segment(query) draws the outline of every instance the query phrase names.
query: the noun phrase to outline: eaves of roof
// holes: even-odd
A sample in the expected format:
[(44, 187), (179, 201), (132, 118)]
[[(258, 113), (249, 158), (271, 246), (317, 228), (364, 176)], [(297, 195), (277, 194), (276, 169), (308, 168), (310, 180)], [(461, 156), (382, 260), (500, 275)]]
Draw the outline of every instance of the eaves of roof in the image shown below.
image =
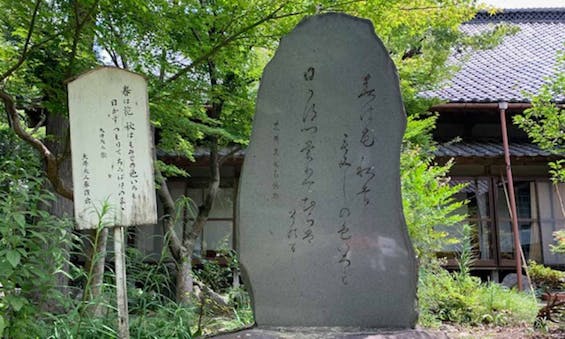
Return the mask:
[[(500, 158), (504, 157), (504, 150), (502, 142), (488, 141), (463, 141), (459, 142), (451, 142), (438, 145), (437, 149), (434, 153), (436, 157), (470, 158)], [(510, 154), (514, 157), (548, 157), (553, 155), (546, 151), (542, 150), (534, 144), (526, 142), (511, 142), (509, 145)]]

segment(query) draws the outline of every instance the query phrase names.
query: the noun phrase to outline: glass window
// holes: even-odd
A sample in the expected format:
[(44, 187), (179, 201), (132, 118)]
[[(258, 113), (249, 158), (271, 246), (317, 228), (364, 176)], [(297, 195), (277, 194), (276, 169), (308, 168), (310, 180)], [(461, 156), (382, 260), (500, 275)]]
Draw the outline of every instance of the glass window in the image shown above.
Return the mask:
[[(467, 200), (468, 204), (459, 211), (468, 215), (467, 223), (473, 226), (472, 242), (477, 260), (477, 264), (488, 264), (511, 265), (514, 260), (514, 241), (506, 182), (498, 178), (478, 177), (480, 178), (457, 178), (452, 180), (453, 184), (465, 183), (468, 185), (456, 195), (456, 199)], [(565, 229), (565, 208), (562, 202), (565, 197), (565, 183), (556, 186), (545, 180), (514, 180), (514, 186), (518, 219), (517, 220), (521, 247), (526, 260), (533, 260), (550, 265), (565, 265), (565, 255), (559, 255), (551, 252), (550, 245), (554, 244), (553, 232), (560, 229)], [(450, 258), (456, 258), (460, 245), (450, 245), (445, 247), (441, 255)], [(462, 239), (461, 228), (454, 227), (445, 229), (451, 236)]]
[(233, 218), (233, 199), (234, 201), (233, 192), (233, 188), (221, 188), (218, 192), (212, 209), (210, 214), (210, 218)]
[[(494, 254), (491, 210), (490, 193), (490, 180), (487, 178), (458, 178), (450, 180), (452, 185), (461, 184), (467, 184), (455, 197), (458, 201), (466, 200), (468, 203), (456, 212), (468, 215), (466, 222), (472, 226), (471, 239), (475, 256), (478, 260), (494, 260)], [(450, 236), (461, 240), (463, 238), (462, 227), (455, 227), (445, 228)], [(444, 250), (447, 254), (447, 258), (453, 258), (460, 249), (460, 244), (447, 245)]]
[[(534, 260), (538, 262), (542, 262), (542, 252), (539, 221), (538, 223), (536, 183), (531, 181), (515, 181), (514, 185), (520, 242), (526, 260)], [(512, 228), (512, 223), (510, 213), (510, 202), (506, 182), (499, 181), (497, 187), (497, 210), (498, 232), (500, 254), (500, 258), (504, 260), (514, 260), (514, 238)]]
[(565, 184), (554, 185), (549, 182), (537, 182), (537, 188), (539, 196), (539, 221), (541, 225), (541, 239), (543, 243), (543, 263), (550, 265), (565, 264), (565, 255), (552, 253), (549, 246), (555, 243), (553, 237), (553, 232), (565, 228), (565, 216), (564, 216), (562, 200), (565, 199)]
[(204, 228), (203, 235), (204, 233), (203, 242), (203, 249), (206, 251), (217, 251), (221, 249), (232, 248), (232, 221), (214, 220), (209, 220)]

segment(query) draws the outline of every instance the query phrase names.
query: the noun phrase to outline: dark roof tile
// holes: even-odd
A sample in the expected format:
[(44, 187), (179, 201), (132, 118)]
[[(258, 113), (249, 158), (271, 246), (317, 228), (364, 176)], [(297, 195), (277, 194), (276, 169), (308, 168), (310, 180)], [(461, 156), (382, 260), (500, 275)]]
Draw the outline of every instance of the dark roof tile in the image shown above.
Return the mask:
[[(463, 63), (461, 68), (450, 81), (446, 83), (444, 87), (435, 91), (427, 91), (422, 94), (427, 97), (436, 96), (451, 102), (496, 102), (500, 101), (517, 102), (528, 102), (527, 93), (536, 93), (548, 78), (555, 74), (556, 61), (558, 52), (564, 50), (565, 36), (565, 8), (558, 9), (534, 9), (508, 10), (491, 16), (486, 13), (480, 13), (471, 21), (462, 25), (461, 30), (469, 34), (476, 34), (493, 28), (495, 24), (503, 22), (516, 26), (520, 29), (516, 34), (507, 36), (496, 48), (472, 52), (470, 56), (452, 55), (451, 63)], [(559, 101), (565, 101), (565, 97), (555, 98)]]
[[(476, 157), (495, 158), (504, 157), (504, 151), (502, 142), (488, 141), (463, 141), (459, 142), (453, 142), (440, 144), (435, 152), (435, 157), (473, 158)], [(509, 149), (511, 156), (518, 157), (543, 157), (550, 156), (550, 153), (542, 150), (537, 146), (533, 144), (525, 142), (514, 142), (509, 144)]]

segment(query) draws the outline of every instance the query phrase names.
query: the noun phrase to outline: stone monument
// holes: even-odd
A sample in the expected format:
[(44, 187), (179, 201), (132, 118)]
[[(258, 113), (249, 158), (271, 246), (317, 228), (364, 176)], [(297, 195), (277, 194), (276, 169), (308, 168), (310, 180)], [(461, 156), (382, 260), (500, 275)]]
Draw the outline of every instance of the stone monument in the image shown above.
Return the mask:
[(417, 319), (416, 304), (417, 265), (403, 216), (399, 174), (400, 148), (406, 122), (396, 69), (383, 44), (376, 35), (370, 21), (341, 14), (323, 14), (306, 19), (281, 41), (278, 51), (264, 71), (259, 91), (251, 141), (247, 151), (241, 178), (238, 202), (238, 247), (244, 277), (251, 294), (258, 328), (290, 327), (413, 328)]

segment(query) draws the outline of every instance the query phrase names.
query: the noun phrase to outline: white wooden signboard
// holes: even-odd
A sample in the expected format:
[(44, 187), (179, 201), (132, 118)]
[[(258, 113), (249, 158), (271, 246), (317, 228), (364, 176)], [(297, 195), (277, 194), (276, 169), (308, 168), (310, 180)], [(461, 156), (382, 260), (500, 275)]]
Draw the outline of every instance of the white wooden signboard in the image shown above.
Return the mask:
[(146, 80), (141, 76), (118, 68), (102, 67), (79, 76), (68, 84), (68, 97), (70, 121), (75, 216), (78, 229), (95, 229), (98, 221), (96, 212), (106, 200), (110, 205), (113, 219), (109, 226), (131, 226), (157, 223), (153, 165), (152, 140), (150, 130)]

